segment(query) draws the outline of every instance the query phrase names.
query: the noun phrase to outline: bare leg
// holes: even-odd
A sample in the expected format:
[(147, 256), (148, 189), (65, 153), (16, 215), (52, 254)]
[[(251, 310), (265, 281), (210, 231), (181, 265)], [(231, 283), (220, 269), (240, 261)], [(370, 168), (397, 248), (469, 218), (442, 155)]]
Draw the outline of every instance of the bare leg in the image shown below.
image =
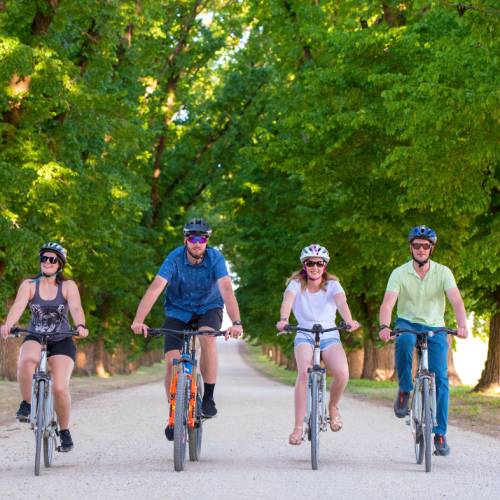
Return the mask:
[(68, 429), (71, 409), (71, 398), (69, 390), (69, 384), (74, 365), (74, 361), (69, 356), (63, 355), (53, 355), (48, 360), (49, 367), (51, 374), (55, 408), (58, 418), (60, 429)]
[(308, 377), (307, 369), (313, 366), (312, 365), (313, 347), (308, 344), (299, 344), (295, 349), (295, 356), (297, 364), (297, 376), (294, 395), (295, 411), (295, 421), (294, 428), (296, 429), (301, 428), (302, 430), (306, 411), (306, 393)]
[(37, 341), (29, 340), (22, 344), (20, 350), (17, 373), (18, 382), (22, 399), (31, 404), (32, 383), (33, 375), (40, 359), (41, 346)]
[[(332, 383), (330, 389), (330, 398), (329, 409), (330, 413), (332, 430), (340, 430), (342, 424), (338, 410), (338, 406), (348, 381), (349, 377), (349, 373), (347, 359), (342, 344), (336, 344), (329, 347), (322, 352), (322, 358), (328, 370), (332, 377)], [(334, 422), (337, 418), (337, 423)]]
[[(215, 384), (218, 370), (218, 356), (216, 344), (216, 338), (199, 335), (199, 339), (201, 347), (200, 365), (200, 369), (204, 382), (208, 384)], [(200, 326), (199, 330), (213, 330), (213, 328), (204, 326)]]
[(180, 354), (181, 354), (179, 350), (172, 350), (166, 352), (164, 356), (166, 366), (165, 381), (165, 389), (167, 400), (169, 403), (170, 395), (170, 387), (172, 371), (173, 361), (175, 359), (180, 359)]

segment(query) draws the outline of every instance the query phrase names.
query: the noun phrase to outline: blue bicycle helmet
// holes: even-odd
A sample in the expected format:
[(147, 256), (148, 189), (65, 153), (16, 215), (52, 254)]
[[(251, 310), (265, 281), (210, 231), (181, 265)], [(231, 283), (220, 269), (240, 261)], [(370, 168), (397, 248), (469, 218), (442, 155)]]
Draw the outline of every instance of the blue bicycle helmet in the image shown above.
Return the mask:
[(425, 239), (435, 245), (437, 241), (437, 235), (435, 231), (431, 228), (425, 225), (420, 225), (412, 228), (409, 232), (408, 236), (408, 240), (410, 243), (415, 239), (419, 238), (420, 239)]

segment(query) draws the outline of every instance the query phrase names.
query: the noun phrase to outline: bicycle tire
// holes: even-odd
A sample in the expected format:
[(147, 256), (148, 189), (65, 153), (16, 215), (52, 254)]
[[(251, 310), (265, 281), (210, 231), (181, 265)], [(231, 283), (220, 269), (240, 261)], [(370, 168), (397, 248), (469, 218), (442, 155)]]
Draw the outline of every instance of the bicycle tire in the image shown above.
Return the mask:
[(203, 396), (203, 381), (201, 376), (198, 372), (197, 377), (197, 390), (195, 412), (195, 427), (188, 430), (189, 452), (190, 461), (199, 461), (201, 454), (202, 437), (203, 427), (203, 422), (201, 412), (201, 408)]
[(187, 419), (188, 403), (187, 378), (185, 373), (180, 372), (178, 375), (176, 391), (176, 395), (174, 421), (174, 467), (175, 471), (181, 471), (184, 469), (184, 465), (186, 453), (187, 431)]
[(309, 424), (311, 440), (311, 464), (313, 470), (317, 470), (319, 463), (319, 391), (318, 376), (312, 375), (311, 386), (311, 413), (309, 417)]
[(35, 476), (39, 476), (40, 472), (40, 465), (42, 445), (42, 441), (44, 430), (44, 406), (45, 400), (45, 381), (41, 379), (38, 383), (37, 394), (35, 424), (35, 455), (34, 472)]
[(414, 441), (414, 447), (416, 462), (418, 464), (422, 464), (424, 457), (424, 450), (425, 450), (422, 425), (423, 419), (422, 404), (421, 395), (419, 390), (415, 390), (413, 394), (410, 415), (410, 420)]
[(429, 381), (426, 377), (422, 383), (422, 406), (423, 428), (423, 436), (425, 451), (425, 471), (430, 473), (431, 469), (432, 445), (432, 422), (430, 406), (430, 398)]
[[(45, 467), (50, 467), (53, 461), (54, 451), (57, 445), (56, 440), (56, 435), (57, 423), (55, 419), (54, 410), (53, 398), (51, 394), (49, 394), (49, 397), (46, 402), (46, 413), (45, 411), (46, 421), (50, 423), (46, 426), (46, 430), (43, 439), (44, 463)], [(51, 386), (49, 383), (49, 391), (51, 391)]]

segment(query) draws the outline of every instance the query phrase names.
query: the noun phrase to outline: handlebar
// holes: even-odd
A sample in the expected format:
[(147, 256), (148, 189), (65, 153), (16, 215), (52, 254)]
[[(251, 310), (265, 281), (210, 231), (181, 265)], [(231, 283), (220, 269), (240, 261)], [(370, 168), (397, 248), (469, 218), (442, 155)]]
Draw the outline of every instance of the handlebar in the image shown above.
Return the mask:
[(48, 338), (55, 335), (64, 335), (70, 337), (74, 337), (79, 336), (79, 333), (75, 330), (59, 332), (39, 332), (19, 327), (13, 327), (10, 331), (10, 337), (16, 337), (30, 335), (30, 334)]
[(322, 334), (327, 332), (336, 331), (349, 331), (351, 327), (343, 321), (341, 321), (338, 326), (331, 328), (324, 329), (321, 324), (314, 324), (312, 329), (303, 328), (297, 325), (286, 325), (283, 332), (278, 333), (278, 336), (293, 332), (299, 332), (299, 331), (316, 334), (317, 333)]
[(204, 335), (212, 337), (223, 336), (227, 333), (219, 330), (179, 330), (160, 328), (149, 328), (148, 326), (147, 331), (149, 336), (156, 337), (160, 337), (169, 334), (179, 334), (192, 336), (197, 335)]
[(412, 329), (406, 328), (396, 328), (391, 331), (391, 336), (388, 338), (393, 339), (404, 333), (410, 333), (416, 335), (422, 335), (430, 337), (437, 333), (444, 333), (457, 336), (457, 330), (442, 327), (436, 330), (421, 331), (417, 331)]

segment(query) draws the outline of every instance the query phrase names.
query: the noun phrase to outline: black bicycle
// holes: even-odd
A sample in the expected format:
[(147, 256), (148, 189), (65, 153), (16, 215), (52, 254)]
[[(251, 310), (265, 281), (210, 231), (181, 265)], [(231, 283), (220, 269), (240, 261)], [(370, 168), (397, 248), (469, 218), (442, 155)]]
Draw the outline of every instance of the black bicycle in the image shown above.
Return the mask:
[[(51, 376), (47, 369), (47, 342), (54, 333), (42, 333), (22, 328), (15, 327), (11, 329), (10, 336), (13, 337), (25, 336), (31, 334), (37, 335), (41, 341), (41, 347), (40, 360), (33, 376), (31, 404), (31, 410), (29, 422), (35, 435), (35, 452), (34, 473), (37, 477), (40, 473), (40, 466), (42, 451), (43, 447), (43, 457), (45, 468), (52, 466), (54, 450), (59, 450), (57, 443), (59, 432), (54, 406)], [(63, 334), (67, 336), (78, 336), (78, 332), (74, 331), (67, 332), (57, 332), (58, 335)]]
[(148, 328), (148, 335), (156, 337), (171, 334), (183, 334), (183, 344), (180, 359), (173, 360), (172, 376), (169, 391), (169, 413), (168, 426), (174, 430), (174, 471), (184, 471), (186, 452), (186, 444), (189, 443), (189, 455), (190, 461), (199, 461), (201, 453), (203, 422), (204, 418), (201, 412), (203, 393), (203, 380), (197, 368), (196, 345), (196, 335), (218, 336), (225, 335), (225, 332), (214, 330), (197, 330), (194, 326), (193, 329), (183, 330), (178, 330), (158, 328)]
[(437, 333), (443, 332), (452, 335), (456, 335), (456, 330), (441, 328), (439, 330), (427, 331), (418, 331), (406, 328), (395, 328), (391, 334), (391, 338), (395, 338), (401, 334), (409, 333), (417, 336), (416, 347), (418, 360), (414, 386), (411, 396), (411, 403), (409, 407), (409, 418), (406, 423), (411, 426), (414, 442), (415, 455), (417, 464), (422, 464), (425, 456), (425, 471), (430, 473), (431, 469), (432, 443), (432, 428), (437, 426), (436, 413), (436, 397), (435, 374), (429, 370), (428, 359), (428, 339)]
[(334, 331), (349, 331), (351, 327), (344, 322), (340, 322), (337, 327), (324, 329), (321, 324), (314, 324), (312, 329), (303, 328), (299, 326), (291, 325), (287, 325), (283, 333), (298, 332), (314, 333), (313, 367), (308, 369), (308, 378), (307, 409), (305, 419), (305, 433), (308, 439), (311, 443), (311, 462), (313, 470), (317, 470), (319, 463), (319, 440), (320, 432), (327, 432), (329, 419), (326, 406), (326, 384), (326, 369), (321, 367), (320, 362), (321, 357), (320, 342), (322, 333)]

